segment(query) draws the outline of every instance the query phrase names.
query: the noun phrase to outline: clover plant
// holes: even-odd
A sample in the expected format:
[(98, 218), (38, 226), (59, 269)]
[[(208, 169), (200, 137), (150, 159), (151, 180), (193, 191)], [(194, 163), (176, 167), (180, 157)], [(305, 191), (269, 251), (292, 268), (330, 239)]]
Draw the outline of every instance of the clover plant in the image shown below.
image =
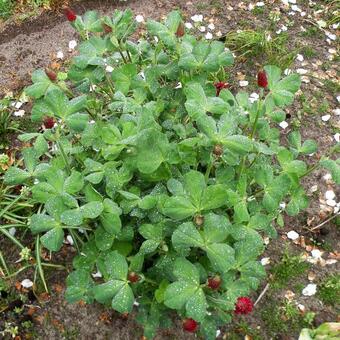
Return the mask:
[(298, 130), (291, 132), (286, 140), (281, 140), (278, 125), (285, 117), (284, 108), (293, 103), (294, 95), (300, 88), (300, 76), (296, 74), (284, 76), (277, 66), (265, 66), (259, 79), (260, 99), (253, 103), (246, 92), (233, 93), (226, 84), (227, 68), (233, 64), (233, 55), (222, 42), (201, 40), (185, 32), (179, 11), (170, 12), (164, 23), (148, 20), (137, 41), (137, 24), (130, 10), (116, 11), (112, 17), (99, 17), (95, 11), (71, 18), (72, 24), (80, 33), (83, 39), (65, 77), (55, 76), (42, 70), (34, 71), (31, 84), (25, 92), (33, 98), (32, 121), (46, 122), (42, 132), (22, 134), (19, 138), (32, 146), (23, 150), (23, 167), (11, 167), (4, 176), (8, 185), (26, 184), (39, 208), (31, 217), (29, 228), (33, 234), (39, 235), (42, 246), (53, 252), (60, 250), (66, 233), (71, 235), (80, 253), (73, 260), (74, 271), (67, 278), (66, 299), (71, 302), (96, 300), (120, 313), (131, 313), (136, 303), (137, 320), (143, 325), (145, 338), (152, 338), (159, 327), (171, 327), (174, 310), (185, 322), (185, 329), (198, 332), (207, 339), (215, 339), (216, 328), (231, 321), (237, 300), (257, 288), (266, 273), (257, 258), (264, 250), (263, 236), (276, 237), (276, 225), (282, 226), (284, 212), (294, 216), (307, 207), (308, 199), (299, 181), (320, 165), (330, 170), (335, 181), (340, 182), (339, 162), (323, 156), (318, 164), (308, 166), (304, 157), (317, 151), (317, 143), (311, 140), (303, 140)]

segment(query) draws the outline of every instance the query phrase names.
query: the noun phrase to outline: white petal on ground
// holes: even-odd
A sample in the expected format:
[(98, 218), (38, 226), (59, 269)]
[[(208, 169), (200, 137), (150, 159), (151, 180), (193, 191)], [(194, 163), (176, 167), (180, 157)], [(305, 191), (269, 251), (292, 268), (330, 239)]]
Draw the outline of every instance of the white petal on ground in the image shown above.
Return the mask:
[(64, 57), (64, 53), (62, 51), (58, 51), (56, 55), (56, 58), (59, 59), (63, 59)]
[(29, 288), (33, 286), (33, 282), (29, 279), (24, 279), (21, 283), (22, 287), (27, 288)]
[(325, 115), (324, 115), (321, 117), (322, 121), (327, 122), (331, 117), (331, 115), (329, 114)]
[(334, 41), (335, 41), (337, 37), (336, 34), (333, 34), (329, 32), (327, 32), (325, 33), (328, 38)]
[(312, 193), (316, 192), (318, 190), (318, 186), (317, 185), (313, 185), (310, 189), (309, 191)]
[(281, 121), (283, 122), (279, 123), (279, 125), (282, 129), (286, 129), (289, 125), (286, 121)]
[(108, 65), (107, 65), (105, 69), (107, 71), (105, 72), (112, 73), (114, 69), (112, 66)]
[(221, 335), (221, 331), (219, 330), (217, 330), (216, 333), (216, 337), (219, 337)]
[(186, 22), (188, 23), (185, 23), (185, 27), (188, 29), (194, 28), (193, 27), (193, 26), (190, 22)]
[(97, 273), (92, 274), (92, 277), (95, 278), (101, 278), (102, 276), (101, 272), (99, 271), (95, 272)]
[(212, 33), (211, 32), (207, 32), (205, 36), (205, 37), (207, 40), (211, 40), (213, 37)]
[(284, 70), (284, 74), (287, 75), (291, 74), (292, 70), (288, 68)]
[(74, 243), (74, 241), (71, 235), (67, 235), (66, 239), (69, 245), (70, 243), (71, 247)]
[(329, 173), (328, 173), (324, 175), (323, 178), (323, 179), (327, 181), (332, 179), (332, 175)]
[(215, 25), (212, 23), (211, 22), (208, 26), (208, 27), (210, 30), (214, 30), (215, 29)]
[(179, 89), (182, 88), (182, 83), (180, 82), (178, 82), (177, 87), (176, 85), (175, 89)]
[(334, 207), (338, 204), (337, 203), (334, 199), (328, 199), (327, 201), (326, 199), (326, 204), (329, 206)]
[(325, 196), (326, 200), (331, 200), (335, 198), (336, 196), (333, 190), (328, 190), (325, 192)]
[(16, 109), (20, 109), (22, 107), (23, 103), (19, 101), (15, 103), (14, 106)]
[(289, 231), (287, 234), (287, 237), (292, 240), (295, 240), (299, 238), (299, 235), (296, 231), (292, 230), (293, 231)]
[(144, 17), (141, 15), (137, 15), (135, 18), (135, 20), (139, 23), (145, 22), (144, 21)]
[(259, 99), (259, 95), (258, 94), (254, 92), (254, 93), (251, 94), (249, 98), (249, 100), (252, 104), (253, 103)]
[(260, 262), (262, 263), (260, 264), (264, 266), (269, 264), (270, 262), (270, 258), (268, 257), (264, 257), (266, 258), (262, 258)]
[(8, 230), (8, 231), (11, 236), (14, 236), (16, 232), (16, 228), (14, 227), (13, 227)]
[(77, 45), (77, 42), (75, 40), (71, 40), (70, 42), (69, 40), (69, 50), (74, 50)]
[(312, 296), (316, 294), (317, 289), (317, 285), (315, 284), (309, 284), (302, 290), (302, 294), (305, 296)]
[(245, 87), (248, 86), (249, 82), (244, 80), (240, 81), (239, 80), (239, 84), (241, 87)]
[(25, 114), (25, 110), (21, 109), (22, 110), (15, 111), (13, 114), (14, 116), (19, 117), (23, 117)]
[(286, 205), (286, 203), (285, 202), (281, 202), (279, 205), (281, 209), (285, 209)]
[(308, 73), (308, 71), (307, 70), (302, 68), (298, 68), (296, 71), (297, 73), (303, 75)]
[(317, 259), (321, 258), (322, 256), (322, 252), (318, 249), (314, 249), (311, 251), (312, 257), (313, 257)]
[(195, 14), (197, 15), (192, 16), (191, 19), (193, 22), (202, 22), (203, 20), (203, 15), (199, 15)]
[(305, 59), (304, 58), (303, 55), (299, 54), (298, 53), (296, 59), (301, 62)]

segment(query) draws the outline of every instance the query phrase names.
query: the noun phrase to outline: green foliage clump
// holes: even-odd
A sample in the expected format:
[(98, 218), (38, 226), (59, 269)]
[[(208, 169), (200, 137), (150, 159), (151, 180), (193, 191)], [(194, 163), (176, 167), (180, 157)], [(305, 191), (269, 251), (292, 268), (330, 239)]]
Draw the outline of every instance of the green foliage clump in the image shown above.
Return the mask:
[[(36, 100), (32, 110), (32, 120), (44, 123), (46, 129), (40, 132), (23, 134), (18, 138), (33, 145), (22, 152), (24, 167), (12, 167), (4, 174), (7, 185), (26, 184), (39, 208), (30, 218), (29, 229), (37, 237), (36, 254), (40, 254), (40, 245), (51, 251), (60, 251), (66, 234), (71, 235), (80, 253), (73, 260), (74, 271), (68, 276), (66, 298), (69, 302), (97, 300), (121, 313), (131, 313), (136, 299), (139, 304), (137, 319), (144, 327), (145, 337), (152, 338), (158, 328), (171, 326), (171, 312), (176, 310), (179, 316), (196, 320), (199, 324), (198, 332), (208, 339), (215, 339), (217, 327), (230, 321), (238, 298), (255, 290), (266, 273), (257, 259), (264, 249), (262, 234), (276, 237), (275, 222), (282, 220), (280, 203), (286, 201), (286, 213), (294, 216), (308, 205), (307, 197), (299, 181), (316, 167), (309, 168), (300, 156), (316, 152), (317, 146), (313, 140), (302, 141), (298, 131), (291, 132), (288, 146), (281, 146), (277, 124), (284, 120), (283, 108), (291, 104), (300, 85), (300, 76), (295, 74), (284, 77), (277, 66), (265, 66), (269, 87), (260, 91), (261, 99), (253, 103), (246, 92), (234, 94), (224, 87), (216, 92), (215, 83), (226, 81), (226, 67), (233, 64), (233, 56), (221, 42), (197, 40), (194, 36), (185, 33), (181, 15), (171, 11), (164, 24), (149, 19), (146, 25), (148, 36), (135, 42), (127, 39), (137, 27), (131, 11), (115, 11), (113, 17), (100, 18), (96, 12), (89, 12), (72, 23), (84, 40), (79, 46), (79, 54), (73, 58), (66, 80), (38, 69), (32, 76), (33, 83), (25, 92)], [(338, 163), (330, 158), (322, 158), (319, 165), (329, 168), (338, 183), (340, 175)], [(218, 276), (222, 280), (217, 290), (210, 288), (208, 279)]]
[(13, 11), (14, 4), (12, 0), (0, 0), (0, 19), (7, 19), (12, 13), (12, 9)]
[(327, 304), (340, 307), (340, 276), (339, 274), (337, 275), (332, 275), (328, 277), (323, 281), (319, 287), (318, 291), (318, 295), (321, 300), (326, 304)]
[(277, 264), (270, 270), (273, 275), (273, 281), (272, 286), (275, 288), (281, 288), (285, 286), (294, 278), (296, 278), (303, 274), (310, 267), (309, 263), (303, 261), (301, 256), (292, 256), (286, 251), (281, 261)]

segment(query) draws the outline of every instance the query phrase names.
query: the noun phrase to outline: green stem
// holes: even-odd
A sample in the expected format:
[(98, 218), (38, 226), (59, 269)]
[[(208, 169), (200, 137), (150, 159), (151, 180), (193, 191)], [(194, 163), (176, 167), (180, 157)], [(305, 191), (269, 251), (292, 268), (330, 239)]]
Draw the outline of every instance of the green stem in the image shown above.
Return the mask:
[(60, 151), (62, 157), (65, 164), (66, 169), (68, 173), (69, 176), (71, 173), (71, 169), (65, 152), (62, 145), (59, 141), (56, 141), (58, 147)]
[(24, 247), (20, 242), (5, 229), (4, 228), (0, 228), (0, 232), (2, 233), (14, 243), (20, 248), (23, 249)]
[(8, 276), (9, 274), (10, 276), (10, 273), (4, 258), (2, 253), (0, 250), (0, 259), (2, 266), (6, 272)]
[(40, 241), (39, 234), (36, 239), (36, 245), (35, 249), (37, 265), (38, 271), (44, 286), (46, 292), (48, 293), (48, 290), (47, 285), (45, 279), (44, 272), (42, 267), (40, 251)]

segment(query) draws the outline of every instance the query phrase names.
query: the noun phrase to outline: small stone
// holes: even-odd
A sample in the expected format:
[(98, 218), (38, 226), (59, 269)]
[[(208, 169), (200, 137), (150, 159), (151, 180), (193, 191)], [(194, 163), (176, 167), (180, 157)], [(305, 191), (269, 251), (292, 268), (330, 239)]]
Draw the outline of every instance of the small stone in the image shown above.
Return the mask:
[(286, 121), (281, 121), (283, 122), (279, 123), (279, 125), (282, 129), (286, 129), (289, 125)]
[(241, 87), (245, 87), (248, 86), (249, 82), (245, 80), (241, 80), (240, 82), (239, 80), (239, 84)]
[(56, 58), (59, 59), (63, 59), (64, 57), (64, 53), (62, 51), (58, 51), (56, 55)]
[(75, 40), (71, 40), (70, 42), (69, 40), (69, 49), (70, 51), (75, 49), (76, 45), (77, 47), (77, 42)]
[(326, 200), (331, 200), (335, 198), (336, 196), (333, 190), (328, 190), (325, 192), (325, 196)]
[(144, 21), (144, 17), (141, 15), (137, 15), (135, 18), (135, 20), (139, 23), (145, 22)]
[(305, 296), (312, 296), (316, 294), (317, 289), (317, 285), (315, 284), (309, 284), (302, 290), (302, 294)]
[(108, 65), (107, 65), (105, 69), (107, 71), (105, 72), (112, 73), (114, 69), (112, 66)]
[(270, 264), (270, 258), (268, 257), (264, 257), (266, 258), (262, 258), (260, 262), (261, 262), (261, 265), (265, 266), (269, 264)]
[(296, 231), (292, 230), (293, 231), (289, 231), (287, 234), (287, 237), (292, 240), (295, 240), (299, 238), (299, 235)]
[(330, 114), (326, 114), (328, 115), (324, 115), (321, 117), (322, 121), (326, 122), (330, 120), (331, 116)]

